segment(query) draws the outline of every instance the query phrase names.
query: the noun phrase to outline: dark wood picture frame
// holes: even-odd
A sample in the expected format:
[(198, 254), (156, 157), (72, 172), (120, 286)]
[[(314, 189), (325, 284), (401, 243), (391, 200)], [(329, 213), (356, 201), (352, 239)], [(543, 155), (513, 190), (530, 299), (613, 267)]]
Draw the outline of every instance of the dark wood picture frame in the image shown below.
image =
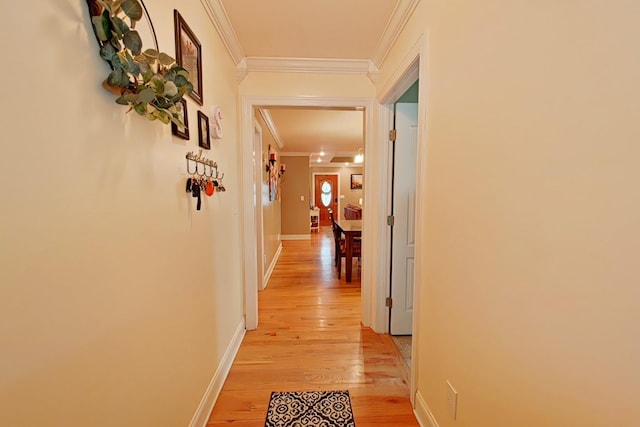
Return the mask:
[(175, 42), (176, 56), (176, 63), (180, 66), (186, 69), (189, 73), (189, 81), (193, 84), (194, 88), (190, 95), (199, 105), (203, 105), (202, 61), (202, 49), (199, 41), (178, 11), (174, 9)]
[(210, 140), (210, 136), (209, 119), (203, 112), (199, 110), (198, 113), (198, 130), (199, 136), (198, 145), (203, 148), (207, 150), (211, 148)]
[(362, 190), (363, 186), (363, 175), (361, 174), (351, 174), (350, 187), (353, 190)]
[(171, 125), (172, 129), (172, 134), (177, 136), (183, 139), (188, 140), (190, 139), (188, 122), (188, 118), (187, 103), (185, 99), (182, 99), (179, 101), (182, 106), (182, 110), (181, 119), (185, 126), (181, 130), (173, 121)]

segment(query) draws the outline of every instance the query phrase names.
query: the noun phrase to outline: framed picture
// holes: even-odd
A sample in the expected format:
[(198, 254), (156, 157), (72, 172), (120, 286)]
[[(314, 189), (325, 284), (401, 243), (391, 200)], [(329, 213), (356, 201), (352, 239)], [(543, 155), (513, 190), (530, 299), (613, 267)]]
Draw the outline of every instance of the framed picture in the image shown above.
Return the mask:
[(211, 149), (210, 142), (210, 138), (209, 119), (202, 111), (198, 111), (198, 123), (199, 141), (198, 145), (205, 149)]
[(189, 134), (188, 121), (187, 104), (185, 98), (180, 100), (181, 109), (180, 116), (180, 120), (184, 123), (184, 127), (180, 127), (174, 123), (172, 123), (172, 133), (177, 136), (188, 141), (190, 138)]
[(353, 189), (361, 190), (363, 187), (363, 175), (361, 174), (351, 174), (351, 177), (350, 188)]
[(187, 70), (189, 74), (189, 80), (193, 85), (193, 90), (190, 95), (199, 105), (203, 105), (202, 63), (202, 52), (201, 45), (197, 38), (177, 10), (174, 9), (175, 38), (176, 50), (176, 63)]

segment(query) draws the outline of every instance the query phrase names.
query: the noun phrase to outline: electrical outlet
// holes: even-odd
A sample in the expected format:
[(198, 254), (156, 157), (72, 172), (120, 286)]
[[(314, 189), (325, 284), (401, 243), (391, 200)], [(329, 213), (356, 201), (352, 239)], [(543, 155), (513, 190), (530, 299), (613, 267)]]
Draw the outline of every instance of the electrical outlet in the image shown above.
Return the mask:
[(447, 405), (451, 419), (455, 420), (457, 413), (457, 397), (458, 393), (449, 381), (447, 379)]

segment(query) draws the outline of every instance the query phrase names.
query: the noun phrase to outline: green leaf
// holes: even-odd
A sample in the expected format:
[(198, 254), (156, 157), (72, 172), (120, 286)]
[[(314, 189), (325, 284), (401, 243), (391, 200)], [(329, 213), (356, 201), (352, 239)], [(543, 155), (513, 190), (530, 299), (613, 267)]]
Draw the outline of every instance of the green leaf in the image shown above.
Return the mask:
[(126, 62), (124, 65), (125, 70), (132, 75), (137, 77), (140, 73), (140, 69), (138, 65), (134, 62)]
[(159, 61), (162, 65), (167, 66), (169, 66), (175, 62), (175, 59), (165, 53), (160, 53), (159, 56)]
[(105, 23), (105, 19), (104, 15), (100, 16), (95, 16), (91, 18), (97, 38), (101, 41), (104, 42), (110, 39), (111, 33), (110, 26), (108, 22), (108, 18), (106, 18), (106, 26)]
[(124, 98), (127, 103), (127, 104), (131, 105), (136, 104), (138, 99), (138, 95), (137, 94), (129, 93), (124, 95)]
[(127, 24), (120, 18), (116, 16), (117, 17), (113, 17), (112, 21), (114, 24), (114, 28), (120, 37), (121, 37), (130, 30)]
[(143, 15), (143, 8), (137, 0), (124, 0), (121, 5), (122, 9), (127, 16), (133, 21), (137, 21), (141, 19)]
[(143, 103), (139, 103), (134, 106), (134, 110), (139, 114), (142, 115), (146, 115), (147, 109), (147, 105)]
[(123, 95), (119, 97), (114, 101), (118, 104), (123, 105), (128, 105), (130, 104), (126, 101), (126, 97)]
[(135, 55), (140, 55), (142, 48), (142, 41), (137, 31), (131, 30), (124, 34), (123, 42), (126, 47)]
[(160, 78), (152, 78), (150, 83), (153, 87), (156, 93), (160, 94), (160, 95), (164, 94), (165, 90), (165, 82)]
[(160, 54), (159, 54), (157, 50), (153, 49), (147, 49), (142, 53), (146, 56), (154, 59), (158, 59)]
[(175, 83), (170, 81), (167, 81), (165, 85), (164, 92), (165, 96), (172, 97), (178, 94), (178, 89)]
[(179, 87), (181, 87), (186, 85), (189, 83), (188, 79), (181, 75), (177, 75), (174, 81), (174, 83)]
[(107, 61), (112, 62), (114, 57), (117, 57), (117, 53), (115, 49), (110, 43), (107, 43), (102, 46), (100, 50), (100, 54), (101, 58)]
[(130, 82), (127, 74), (121, 69), (114, 69), (109, 75), (107, 79), (107, 83), (111, 86), (118, 87), (127, 87)]
[(142, 103), (147, 104), (154, 100), (155, 98), (155, 94), (154, 90), (150, 88), (147, 88), (143, 90), (138, 94), (138, 99), (139, 103)]

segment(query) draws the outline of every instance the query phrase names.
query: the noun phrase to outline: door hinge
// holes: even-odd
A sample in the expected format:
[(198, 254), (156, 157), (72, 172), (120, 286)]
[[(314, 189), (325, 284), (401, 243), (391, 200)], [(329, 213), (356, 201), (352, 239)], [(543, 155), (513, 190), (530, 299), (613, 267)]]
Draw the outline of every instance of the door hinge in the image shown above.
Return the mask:
[(394, 142), (396, 141), (397, 133), (396, 129), (393, 129), (389, 131), (389, 140)]
[(392, 299), (391, 297), (387, 297), (385, 300), (385, 306), (389, 308), (392, 308)]
[(394, 215), (388, 215), (387, 218), (387, 225), (392, 226), (394, 226)]

